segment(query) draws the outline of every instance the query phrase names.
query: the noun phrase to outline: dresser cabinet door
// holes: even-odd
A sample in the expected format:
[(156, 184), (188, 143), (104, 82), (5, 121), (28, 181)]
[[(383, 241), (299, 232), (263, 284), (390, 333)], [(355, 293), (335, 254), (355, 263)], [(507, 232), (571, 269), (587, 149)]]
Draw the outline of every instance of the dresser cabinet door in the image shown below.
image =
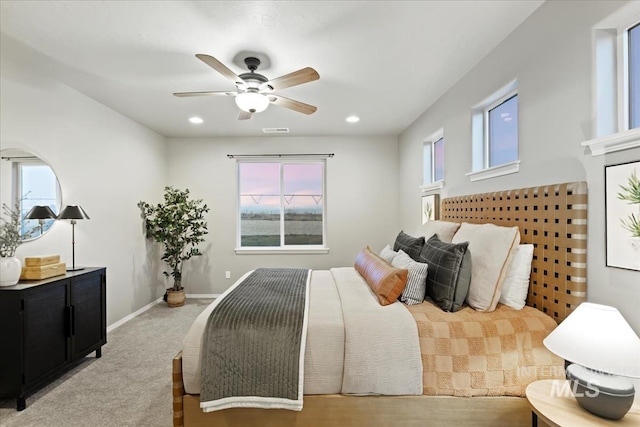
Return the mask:
[(68, 361), (69, 336), (69, 324), (67, 304), (67, 292), (68, 280), (61, 281), (29, 290), (24, 299), (24, 368), (25, 384), (28, 388), (60, 370)]
[(103, 273), (99, 272), (74, 277), (71, 282), (71, 308), (73, 315), (72, 361), (79, 357), (83, 357), (89, 352), (97, 348), (105, 343), (104, 330), (105, 332), (104, 302)]

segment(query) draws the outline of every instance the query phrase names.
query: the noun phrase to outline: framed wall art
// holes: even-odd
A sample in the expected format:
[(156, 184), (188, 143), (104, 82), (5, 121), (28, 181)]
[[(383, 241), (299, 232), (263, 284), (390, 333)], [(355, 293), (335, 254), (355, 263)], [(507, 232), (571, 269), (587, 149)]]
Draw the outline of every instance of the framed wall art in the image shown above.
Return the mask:
[(606, 266), (640, 271), (640, 160), (620, 164), (605, 166), (605, 199), (606, 233)]
[(431, 220), (439, 220), (440, 209), (439, 194), (432, 194), (430, 195), (423, 195), (421, 204), (422, 210), (422, 225)]

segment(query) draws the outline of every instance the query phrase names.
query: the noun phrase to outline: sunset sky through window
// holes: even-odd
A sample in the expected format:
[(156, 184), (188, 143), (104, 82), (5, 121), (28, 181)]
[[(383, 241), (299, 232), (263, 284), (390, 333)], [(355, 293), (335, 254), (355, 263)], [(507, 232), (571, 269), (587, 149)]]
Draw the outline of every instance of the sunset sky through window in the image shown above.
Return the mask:
[[(240, 163), (240, 183), (241, 205), (242, 211), (251, 211), (278, 210), (280, 205), (280, 163), (260, 162)], [(321, 197), (323, 193), (323, 165), (316, 163), (283, 163), (283, 182), (286, 208), (297, 209), (309, 209), (321, 207)]]

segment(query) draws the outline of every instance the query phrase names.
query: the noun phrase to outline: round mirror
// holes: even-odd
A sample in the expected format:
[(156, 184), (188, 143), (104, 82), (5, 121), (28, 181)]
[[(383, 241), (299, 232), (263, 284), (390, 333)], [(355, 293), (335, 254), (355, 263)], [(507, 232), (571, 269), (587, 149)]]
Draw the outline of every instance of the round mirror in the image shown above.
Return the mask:
[[(20, 223), (20, 232), (24, 242), (35, 239), (46, 233), (52, 226), (60, 210), (62, 201), (60, 186), (57, 178), (51, 167), (36, 155), (21, 149), (1, 149), (0, 154), (0, 201), (13, 211), (19, 213)], [(7, 213), (3, 209), (3, 214)]]

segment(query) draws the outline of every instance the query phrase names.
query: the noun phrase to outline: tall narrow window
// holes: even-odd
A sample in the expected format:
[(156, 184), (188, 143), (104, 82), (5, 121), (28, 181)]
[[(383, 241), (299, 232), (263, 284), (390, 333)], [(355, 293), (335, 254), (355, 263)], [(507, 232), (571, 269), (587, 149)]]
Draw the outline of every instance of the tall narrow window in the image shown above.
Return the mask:
[(510, 97), (499, 101), (496, 105), (491, 106), (486, 110), (487, 118), (487, 132), (488, 132), (486, 144), (488, 167), (501, 165), (518, 160), (518, 121), (517, 94)]
[(487, 97), (471, 108), (472, 140), (472, 171), (466, 174), (471, 181), (489, 179), (518, 172), (520, 163), (518, 151), (518, 80), (514, 80)]
[(325, 213), (324, 180), (325, 162), (280, 161), (272, 162), (239, 162), (240, 247), (323, 247), (325, 240), (324, 235)]
[(628, 51), (629, 101), (629, 128), (631, 129), (640, 127), (640, 23), (628, 30)]
[(249, 163), (241, 162), (239, 166), (240, 212), (240, 226), (241, 246), (280, 246), (280, 218), (281, 214), (280, 167), (280, 163)]
[(423, 145), (423, 184), (421, 187), (423, 191), (431, 191), (439, 188), (443, 188), (444, 182), (444, 143), (443, 128), (436, 132), (424, 140)]
[(444, 138), (441, 138), (433, 143), (433, 182), (442, 181), (444, 178)]

